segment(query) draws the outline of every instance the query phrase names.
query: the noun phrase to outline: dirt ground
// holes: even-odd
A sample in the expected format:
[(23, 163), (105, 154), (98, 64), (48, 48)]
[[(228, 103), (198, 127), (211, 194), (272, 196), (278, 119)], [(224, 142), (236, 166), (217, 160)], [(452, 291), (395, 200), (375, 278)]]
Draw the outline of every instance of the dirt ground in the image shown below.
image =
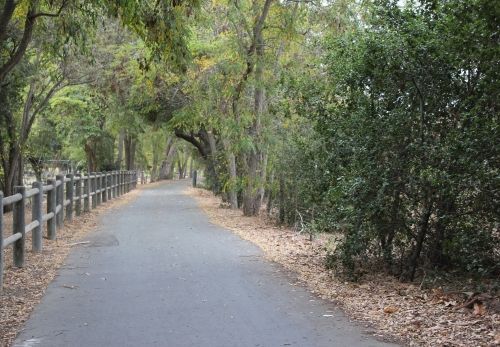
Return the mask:
[(309, 242), (309, 237), (286, 228), (277, 227), (272, 221), (262, 217), (243, 217), (241, 212), (224, 208), (219, 199), (206, 190), (190, 188), (186, 193), (196, 198), (213, 223), (230, 229), (241, 237), (254, 243), (261, 248), (269, 259), (278, 263), (297, 274), (299, 280), (308, 286), (311, 291), (324, 298), (335, 302), (351, 317), (371, 327), (375, 335), (398, 341), (408, 346), (500, 346), (500, 328), (499, 299), (490, 294), (469, 292), (470, 287), (465, 283), (462, 290), (452, 291), (442, 287), (424, 288), (418, 283), (402, 283), (390, 276), (375, 273), (365, 275), (359, 283), (347, 282), (324, 266), (327, 249), (332, 246), (332, 237), (328, 235), (319, 235)]

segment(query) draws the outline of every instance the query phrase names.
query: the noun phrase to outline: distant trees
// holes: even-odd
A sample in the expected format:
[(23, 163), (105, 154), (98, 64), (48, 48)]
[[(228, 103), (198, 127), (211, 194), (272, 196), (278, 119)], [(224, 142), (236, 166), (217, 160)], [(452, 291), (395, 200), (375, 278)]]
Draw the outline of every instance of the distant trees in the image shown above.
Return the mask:
[[(135, 48), (144, 51), (135, 57), (128, 57), (129, 61), (136, 59), (135, 71), (128, 71), (129, 83), (124, 87), (132, 89), (131, 93), (139, 94), (132, 88), (144, 82), (143, 71), (148, 70), (153, 63), (168, 64), (171, 69), (183, 70), (189, 59), (189, 53), (184, 39), (186, 18), (197, 5), (196, 1), (180, 1), (174, 4), (166, 1), (58, 1), (24, 0), (20, 1), (2, 0), (0, 4), (0, 152), (1, 159), (0, 186), (6, 196), (10, 194), (14, 185), (22, 183), (23, 169), (23, 158), (28, 157), (29, 138), (33, 127), (37, 127), (39, 117), (51, 116), (46, 111), (51, 105), (51, 98), (58, 96), (58, 109), (72, 112), (71, 116), (75, 117), (78, 110), (85, 113), (80, 115), (92, 124), (76, 124), (81, 131), (86, 160), (89, 169), (112, 168), (111, 162), (100, 162), (102, 153), (108, 151), (113, 157), (113, 126), (107, 127), (105, 123), (111, 123), (103, 114), (110, 105), (103, 107), (98, 98), (109, 94), (111, 83), (106, 84), (114, 67), (105, 55), (112, 52), (103, 47), (91, 51), (90, 46), (111, 42), (96, 39), (95, 27), (116, 27), (117, 19), (122, 26), (121, 30), (114, 30), (113, 34), (128, 36), (123, 42), (115, 41), (116, 45), (131, 43), (130, 35), (135, 41)], [(129, 128), (122, 131), (126, 134), (121, 140), (125, 162), (124, 168), (134, 169), (135, 154), (137, 146), (137, 126), (130, 130), (138, 122), (129, 122), (140, 118), (134, 116), (126, 123)], [(29, 156), (32, 163), (37, 162), (36, 151), (30, 150)], [(81, 85), (70, 93), (64, 89), (71, 85)], [(108, 65), (104, 66), (89, 63), (93, 58)], [(128, 110), (120, 109), (125, 115), (135, 111), (130, 106)], [(119, 61), (119, 54), (114, 54), (115, 61)], [(119, 99), (121, 95), (117, 92), (113, 96)], [(66, 93), (65, 101), (59, 93)], [(68, 151), (74, 155), (79, 151)], [(145, 95), (149, 90), (141, 90)], [(66, 132), (63, 137), (70, 136)]]

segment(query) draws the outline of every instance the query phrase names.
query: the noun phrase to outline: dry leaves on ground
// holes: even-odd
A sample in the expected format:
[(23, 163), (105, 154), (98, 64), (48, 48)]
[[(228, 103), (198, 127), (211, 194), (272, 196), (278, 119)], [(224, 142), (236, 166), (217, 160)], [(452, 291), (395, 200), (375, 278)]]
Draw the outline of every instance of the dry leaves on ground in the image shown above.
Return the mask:
[(376, 330), (375, 335), (397, 340), (409, 346), (500, 346), (500, 317), (498, 307), (498, 298), (460, 292), (447, 293), (440, 289), (424, 290), (411, 283), (402, 283), (390, 276), (379, 274), (366, 275), (361, 283), (346, 282), (335, 276), (333, 271), (326, 270), (324, 264), (327, 245), (331, 240), (328, 235), (319, 235), (312, 242), (308, 240), (308, 236), (302, 235), (288, 229), (275, 226), (271, 221), (257, 217), (243, 217), (240, 211), (236, 211), (221, 207), (220, 200), (208, 191), (190, 188), (186, 193), (195, 197), (212, 222), (232, 230), (241, 237), (258, 245), (269, 259), (281, 264), (287, 269), (294, 271), (310, 290), (323, 298), (334, 301), (352, 317), (371, 326)]

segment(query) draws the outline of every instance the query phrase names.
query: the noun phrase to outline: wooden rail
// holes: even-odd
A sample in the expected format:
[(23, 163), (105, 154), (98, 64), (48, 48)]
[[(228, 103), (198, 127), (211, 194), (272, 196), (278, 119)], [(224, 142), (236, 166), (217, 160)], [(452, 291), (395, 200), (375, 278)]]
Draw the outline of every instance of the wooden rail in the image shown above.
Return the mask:
[[(89, 212), (101, 204), (126, 193), (135, 188), (137, 184), (137, 173), (133, 171), (112, 171), (114, 172), (96, 173), (92, 172), (86, 175), (78, 174), (57, 175), (55, 179), (49, 179), (45, 185), (41, 182), (35, 182), (30, 190), (23, 186), (15, 187), (15, 195), (4, 197), (0, 190), (0, 291), (2, 291), (4, 263), (4, 248), (13, 245), (13, 264), (17, 267), (23, 267), (25, 263), (26, 244), (25, 246), (26, 236), (32, 232), (32, 252), (41, 252), (43, 245), (43, 228), (46, 222), (46, 233), (48, 239), (55, 240), (57, 236), (57, 230), (63, 227), (64, 220), (71, 221), (74, 215), (78, 216), (85, 212)], [(13, 205), (13, 234), (3, 239), (4, 221), (3, 208), (8, 205)], [(29, 198), (31, 199), (32, 213), (31, 221), (26, 221), (25, 214), (25, 208)], [(43, 201), (46, 194), (46, 213), (43, 213)]]

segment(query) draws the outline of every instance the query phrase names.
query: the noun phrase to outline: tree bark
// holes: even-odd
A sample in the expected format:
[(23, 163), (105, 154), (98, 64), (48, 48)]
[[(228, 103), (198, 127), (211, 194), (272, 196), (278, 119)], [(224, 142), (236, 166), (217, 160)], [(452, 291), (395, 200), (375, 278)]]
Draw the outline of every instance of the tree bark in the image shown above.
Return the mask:
[(126, 170), (134, 170), (135, 168), (135, 161), (136, 143), (136, 139), (132, 136), (129, 134), (125, 134), (124, 140), (125, 158), (125, 164)]
[(416, 244), (412, 254), (410, 258), (409, 271), (408, 279), (413, 282), (415, 275), (418, 262), (425, 238), (426, 237), (429, 225), (429, 219), (432, 212), (433, 202), (429, 199), (425, 206), (419, 221), (418, 227), (418, 231), (416, 239)]
[(125, 131), (124, 129), (120, 129), (119, 135), (118, 138), (118, 151), (117, 156), (116, 167), (119, 171), (122, 167), (123, 157), (123, 150), (125, 135)]
[(227, 157), (228, 157), (229, 167), (229, 174), (231, 182), (230, 183), (230, 188), (228, 193), (229, 201), (231, 209), (238, 209), (237, 186), (238, 180), (237, 171), (236, 158), (233, 152), (228, 152)]
[(243, 212), (245, 216), (254, 216), (259, 213), (261, 204), (261, 191), (262, 181), (261, 171), (262, 167), (261, 158), (262, 155), (259, 149), (259, 145), (261, 129), (261, 120), (264, 110), (264, 102), (265, 92), (263, 84), (264, 60), (264, 42), (261, 30), (254, 30), (254, 38), (256, 45), (256, 64), (254, 76), (255, 81), (254, 94), (254, 121), (248, 132), (254, 143), (254, 146), (246, 156), (246, 164), (247, 174), (246, 186), (244, 190), (243, 205)]
[(166, 143), (165, 152), (165, 158), (162, 163), (160, 170), (159, 178), (163, 180), (168, 179), (173, 179), (173, 168), (176, 151), (175, 144), (175, 139), (173, 136), (169, 136)]
[(92, 139), (88, 139), (86, 143), (85, 144), (84, 149), (87, 158), (88, 172), (96, 172), (97, 170), (97, 160), (94, 143)]
[(285, 202), (285, 180), (283, 175), (281, 172), (279, 179), (279, 220), (280, 224), (284, 224), (285, 220), (286, 209)]

